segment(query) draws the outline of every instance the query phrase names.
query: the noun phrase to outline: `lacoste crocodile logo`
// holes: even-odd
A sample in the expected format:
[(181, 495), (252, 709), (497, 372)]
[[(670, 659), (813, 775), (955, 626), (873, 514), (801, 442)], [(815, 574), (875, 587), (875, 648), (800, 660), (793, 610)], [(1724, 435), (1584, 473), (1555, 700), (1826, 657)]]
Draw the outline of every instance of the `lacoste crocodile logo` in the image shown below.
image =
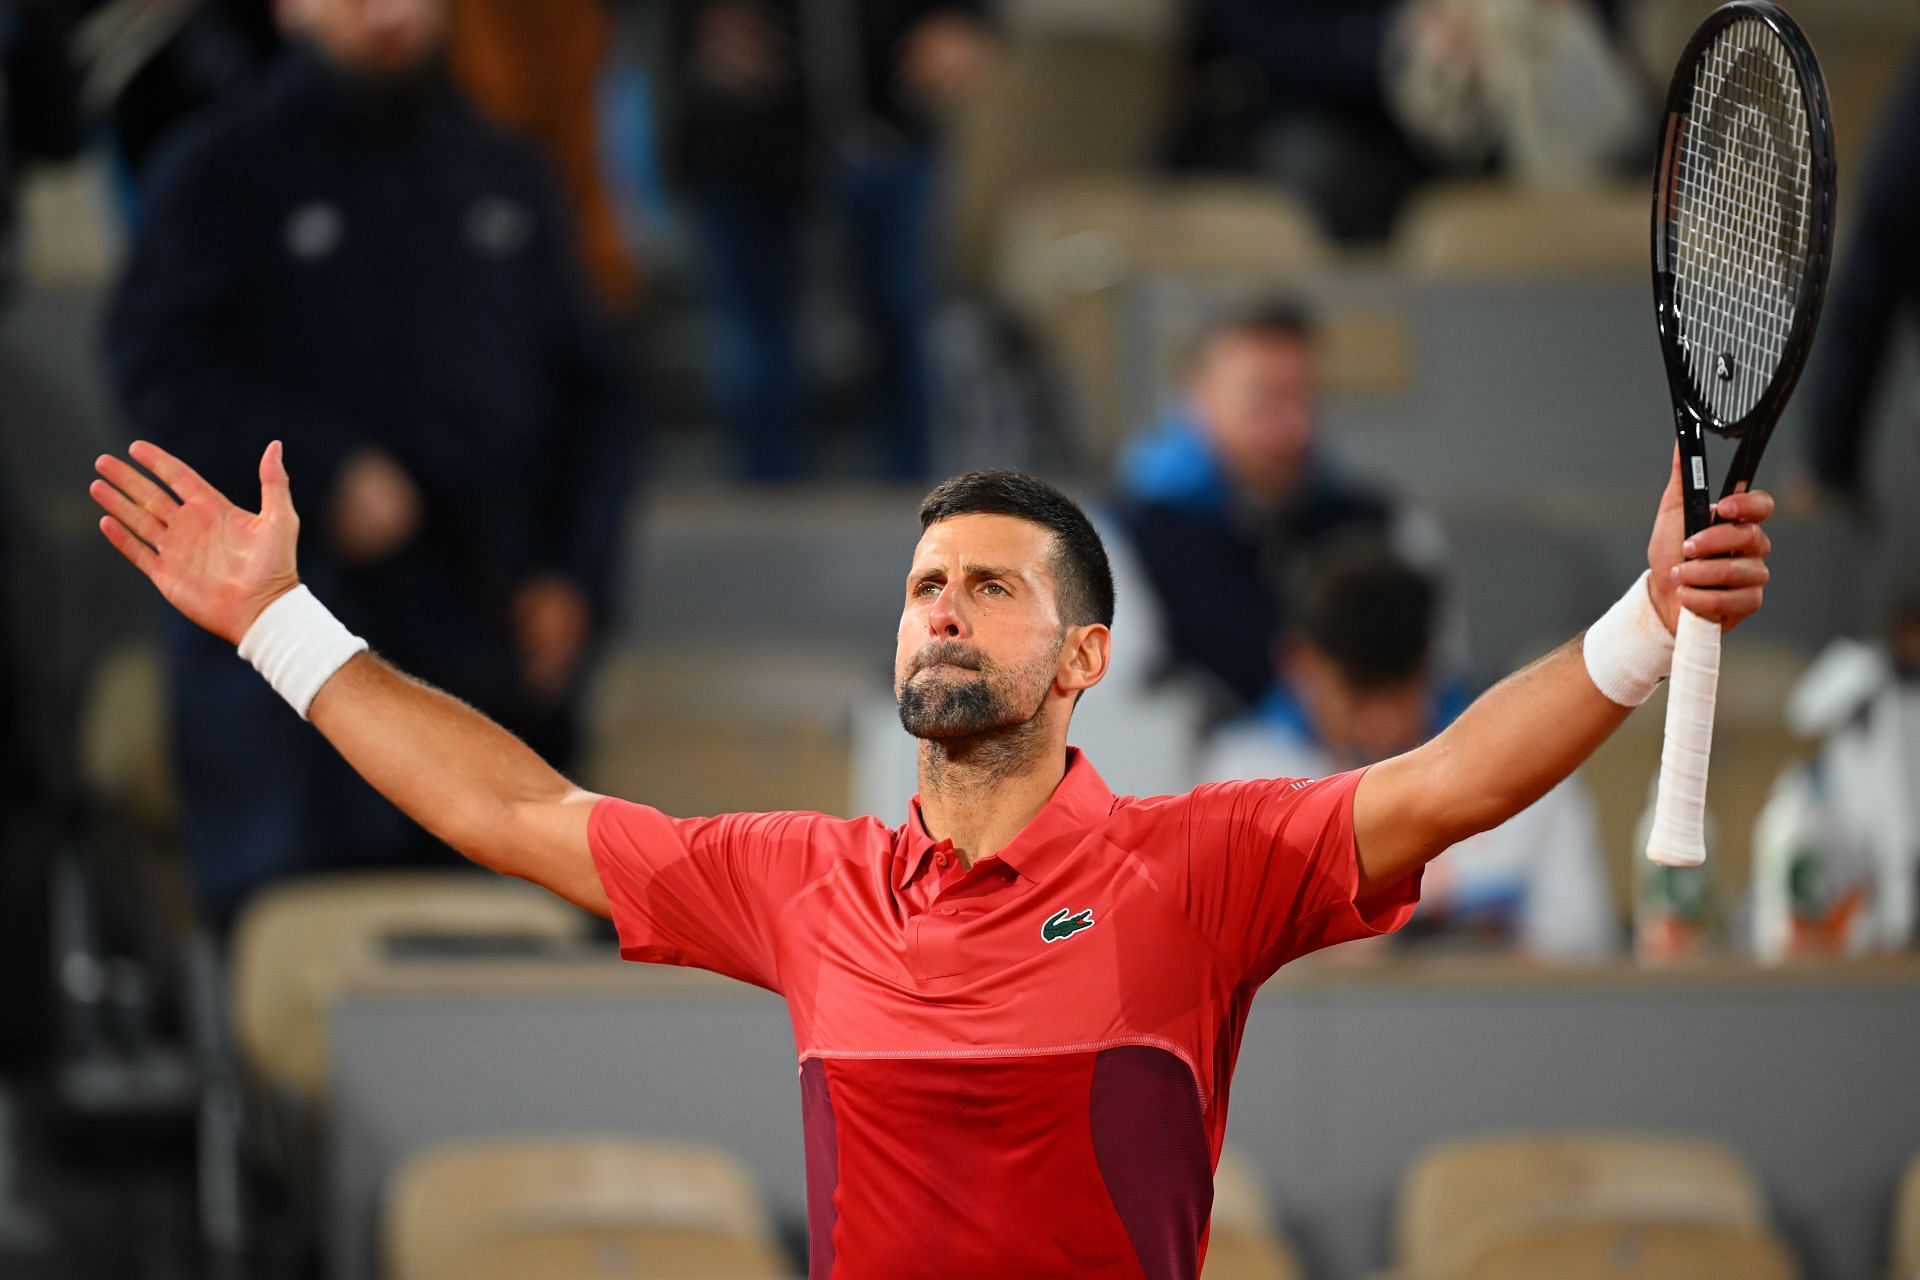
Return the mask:
[(1095, 922), (1091, 909), (1086, 909), (1076, 913), (1063, 909), (1058, 911), (1046, 920), (1041, 929), (1043, 942), (1052, 943), (1070, 938), (1082, 930), (1092, 927)]

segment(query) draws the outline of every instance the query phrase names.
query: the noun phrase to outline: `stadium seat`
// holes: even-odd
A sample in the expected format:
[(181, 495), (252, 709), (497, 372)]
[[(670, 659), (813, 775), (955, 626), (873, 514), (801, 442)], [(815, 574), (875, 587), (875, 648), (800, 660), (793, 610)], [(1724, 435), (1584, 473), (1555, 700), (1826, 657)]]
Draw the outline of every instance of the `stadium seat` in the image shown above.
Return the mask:
[[(1553, 1223), (1672, 1221), (1759, 1230), (1767, 1223), (1764, 1195), (1756, 1178), (1736, 1154), (1717, 1143), (1685, 1137), (1624, 1133), (1567, 1133), (1466, 1138), (1438, 1144), (1417, 1159), (1401, 1184), (1396, 1223), (1397, 1268), (1403, 1274), (1422, 1277), (1451, 1274), (1459, 1259), (1477, 1255), (1489, 1240), (1505, 1238), (1517, 1230)], [(1542, 1268), (1540, 1275), (1572, 1274)]]
[(1490, 182), (1441, 184), (1416, 193), (1399, 216), (1390, 248), (1397, 267), (1413, 275), (1429, 277), (1524, 278), (1611, 275), (1640, 279), (1648, 273), (1650, 192), (1644, 183), (1602, 189), (1541, 190)]
[(559, 943), (585, 938), (591, 925), (588, 915), (531, 885), (474, 871), (358, 872), (293, 880), (261, 890), (244, 908), (235, 931), (231, 967), (231, 1003), (236, 1041), (244, 1064), (271, 1091), (308, 1105), (324, 1101), (327, 1066), (325, 1035), (328, 1008), (355, 967), (376, 958), (384, 941), (402, 937), (530, 938)]
[(1796, 1280), (1800, 1270), (1780, 1240), (1764, 1230), (1721, 1224), (1656, 1221), (1635, 1223), (1556, 1223), (1521, 1229), (1498, 1239), (1441, 1270), (1422, 1274), (1421, 1280), (1649, 1280)]
[(1896, 1197), (1892, 1229), (1891, 1258), (1889, 1280), (1913, 1280), (1920, 1275), (1920, 1155), (1916, 1155), (1905, 1171)]
[(474, 1142), (443, 1147), (418, 1156), (397, 1172), (386, 1196), (384, 1244), (386, 1280), (657, 1280), (756, 1280), (791, 1274), (751, 1175), (724, 1151), (697, 1146), (604, 1139), (541, 1138)]
[[(610, 648), (594, 677), (586, 711), (580, 775), (583, 785), (605, 794), (641, 798), (666, 812), (681, 815), (747, 810), (847, 811), (849, 781), (848, 714), (888, 651), (879, 645), (854, 654), (767, 644), (733, 647), (708, 645)], [(727, 557), (742, 556), (741, 572), (766, 572), (766, 561), (737, 546), (709, 544), (706, 572), (723, 581)], [(902, 794), (886, 812), (891, 814), (906, 803)]]
[(1257, 1170), (1235, 1147), (1224, 1148), (1216, 1171), (1209, 1247), (1203, 1273), (1204, 1280), (1297, 1280), (1301, 1273), (1288, 1245), (1274, 1223), (1269, 1192)]
[(1009, 204), (998, 238), (994, 267), (995, 293), (1038, 334), (1041, 346), (1065, 372), (1076, 404), (1079, 444), (1095, 465), (1104, 467), (1128, 429), (1126, 384), (1135, 364), (1154, 366), (1160, 353), (1149, 336), (1129, 331), (1129, 302), (1142, 285), (1172, 280), (1229, 282), (1238, 290), (1288, 287), (1334, 261), (1334, 252), (1305, 208), (1267, 184), (1237, 179), (1172, 180), (1145, 176), (1106, 175), (1063, 179), (1032, 189)]
[(1172, 53), (1166, 48), (1134, 40), (1074, 38), (1016, 39), (995, 59), (952, 123), (949, 148), (951, 171), (944, 218), (948, 271), (963, 288), (978, 289), (987, 283), (1001, 215), (1020, 195), (1037, 185), (1070, 176), (1145, 170), (1161, 140), (1171, 103), (1174, 79)]
[(130, 819), (147, 831), (169, 831), (179, 812), (179, 800), (171, 769), (167, 739), (169, 718), (166, 677), (156, 645), (149, 642), (127, 641), (106, 652), (93, 672), (82, 704), (79, 743), (82, 779), (91, 799), (112, 814)]

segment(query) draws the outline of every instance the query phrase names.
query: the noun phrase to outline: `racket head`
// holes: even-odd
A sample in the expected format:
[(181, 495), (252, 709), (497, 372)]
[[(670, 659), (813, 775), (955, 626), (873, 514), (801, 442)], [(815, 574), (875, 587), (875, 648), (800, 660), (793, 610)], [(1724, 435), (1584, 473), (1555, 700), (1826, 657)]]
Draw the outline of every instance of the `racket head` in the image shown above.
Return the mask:
[(1747, 477), (1803, 369), (1824, 299), (1834, 231), (1835, 175), (1830, 102), (1818, 60), (1803, 32), (1784, 10), (1766, 0), (1734, 0), (1711, 13), (1689, 40), (1671, 80), (1655, 178), (1652, 227), (1653, 276), (1658, 330), (1676, 411), (1717, 436), (1741, 439)]

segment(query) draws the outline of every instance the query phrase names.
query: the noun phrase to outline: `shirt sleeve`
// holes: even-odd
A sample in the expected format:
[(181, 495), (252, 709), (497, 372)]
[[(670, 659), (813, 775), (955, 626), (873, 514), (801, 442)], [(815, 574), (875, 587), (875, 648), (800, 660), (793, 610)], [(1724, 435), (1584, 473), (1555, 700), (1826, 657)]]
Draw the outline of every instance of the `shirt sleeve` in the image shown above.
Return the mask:
[(605, 796), (595, 804), (589, 818), (589, 848), (608, 897), (623, 959), (703, 968), (781, 993), (777, 938), (779, 909), (816, 870), (810, 813), (739, 813), (701, 818), (673, 818), (652, 807)]
[(1288, 961), (1336, 943), (1392, 932), (1406, 923), (1419, 899), (1421, 870), (1364, 899), (1357, 898), (1359, 883), (1352, 800), (1364, 769), (1317, 780), (1275, 779), (1202, 785), (1190, 794), (1188, 814), (1189, 909), (1199, 927), (1227, 959), (1257, 984)]

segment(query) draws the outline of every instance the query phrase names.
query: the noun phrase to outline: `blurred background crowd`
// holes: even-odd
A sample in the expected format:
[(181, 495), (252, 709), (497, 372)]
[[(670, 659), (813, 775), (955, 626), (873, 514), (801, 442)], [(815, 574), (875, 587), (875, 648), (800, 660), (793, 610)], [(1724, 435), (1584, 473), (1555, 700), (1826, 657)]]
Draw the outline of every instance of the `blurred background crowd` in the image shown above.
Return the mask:
[[(1636, 574), (1671, 449), (1647, 283), (1649, 171), (1668, 71), (1707, 4), (1657, 0), (0, 0), (0, 822), (0, 948), (14, 977), (0, 1009), (0, 1276), (365, 1274), (322, 1209), (326, 991), (381, 938), (485, 937), (602, 946), (585, 922), (499, 901), (358, 779), (226, 647), (179, 620), (95, 533), (85, 488), (94, 454), (153, 439), (249, 507), (264, 444), (282, 438), (303, 523), (302, 578), (379, 652), (500, 720), (583, 785), (683, 813), (786, 807), (904, 819), (915, 763), (888, 689), (889, 645), (920, 492), (954, 470), (998, 464), (1037, 470), (1084, 498), (1110, 542), (1120, 583), (1114, 672), (1077, 713), (1075, 736), (1118, 793), (1158, 794), (1216, 778), (1319, 775), (1387, 757), (1435, 734), (1485, 685), (1589, 623)], [(1761, 480), (1783, 496), (1767, 609), (1727, 647), (1705, 869), (1662, 871), (1637, 854), (1660, 738), (1657, 702), (1534, 809), (1442, 857), (1407, 936), (1317, 963), (1389, 974), (1466, 959), (1618, 976), (1638, 965), (1867, 973), (1913, 1008), (1920, 866), (1920, 481), (1912, 304), (1920, 293), (1920, 8), (1887, 0), (1800, 0), (1832, 87), (1841, 181), (1840, 255), (1814, 359)], [(1864, 1192), (1878, 1234), (1845, 1248), (1798, 1240), (1810, 1276), (1850, 1277), (1890, 1259), (1891, 1170)], [(1309, 1273), (1340, 1275), (1341, 1247), (1306, 1225)], [(1920, 1150), (1920, 1110), (1909, 1087), (1891, 1141)], [(262, 1078), (301, 1104), (259, 1112)], [(1914, 1063), (1913, 1017), (1889, 1061)]]

